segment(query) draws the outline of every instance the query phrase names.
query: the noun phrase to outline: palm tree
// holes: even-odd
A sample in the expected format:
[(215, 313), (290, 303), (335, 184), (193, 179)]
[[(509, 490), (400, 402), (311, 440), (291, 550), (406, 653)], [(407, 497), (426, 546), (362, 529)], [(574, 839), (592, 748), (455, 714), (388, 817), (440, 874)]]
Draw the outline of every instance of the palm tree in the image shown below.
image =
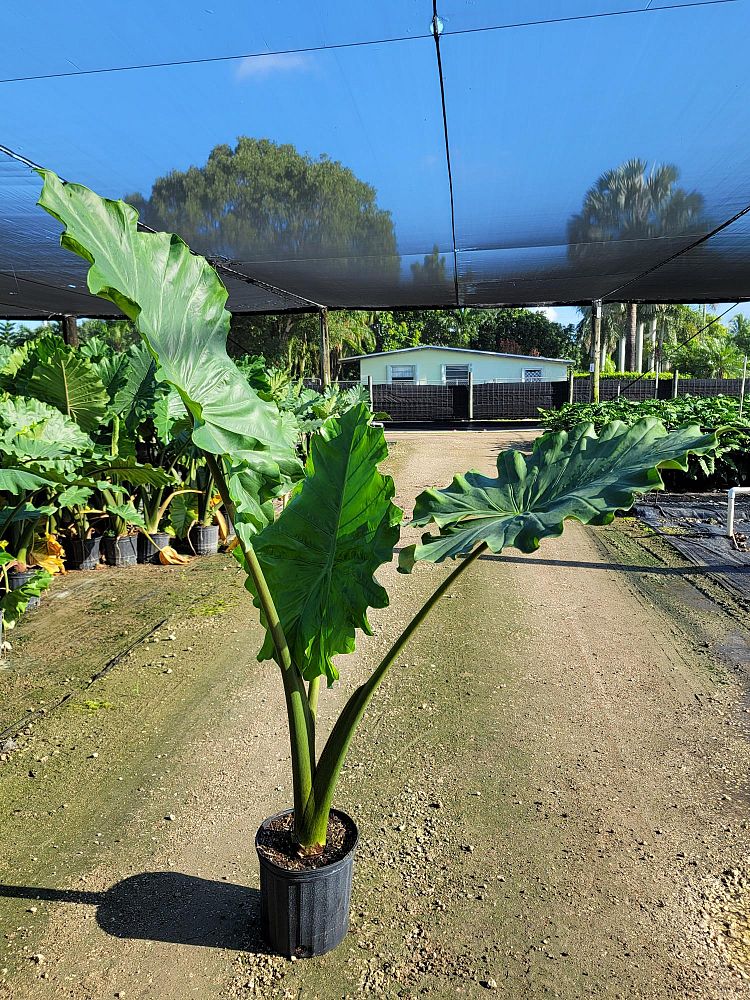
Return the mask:
[[(600, 366), (604, 369), (607, 358), (613, 355), (617, 349), (620, 339), (624, 335), (626, 306), (622, 303), (608, 302), (602, 304), (601, 339), (601, 353)], [(593, 357), (592, 316), (592, 308), (588, 306), (581, 306), (578, 310), (582, 317), (577, 328), (579, 340), (588, 355)]]
[[(649, 172), (646, 160), (632, 159), (618, 167), (603, 173), (585, 195), (581, 211), (570, 219), (568, 225), (569, 256), (577, 262), (601, 254), (601, 243), (636, 241), (679, 236), (703, 230), (706, 225), (703, 196), (695, 191), (687, 191), (677, 186), (680, 170), (673, 164), (653, 165)], [(626, 365), (629, 371), (635, 368), (638, 311), (636, 303), (629, 303), (626, 351)]]

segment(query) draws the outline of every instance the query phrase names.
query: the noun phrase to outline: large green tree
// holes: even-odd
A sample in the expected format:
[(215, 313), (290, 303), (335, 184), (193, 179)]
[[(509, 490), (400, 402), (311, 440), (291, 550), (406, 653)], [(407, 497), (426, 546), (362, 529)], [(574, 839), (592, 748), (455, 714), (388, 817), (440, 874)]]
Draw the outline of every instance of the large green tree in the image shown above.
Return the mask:
[[(705, 214), (703, 197), (699, 192), (686, 190), (677, 185), (680, 174), (678, 167), (672, 164), (653, 164), (650, 169), (646, 160), (632, 159), (602, 174), (584, 196), (581, 210), (569, 220), (567, 233), (571, 260), (578, 263), (601, 254), (601, 243), (637, 241), (671, 238), (704, 231), (708, 224)], [(630, 304), (628, 316), (626, 368), (634, 371), (638, 316), (635, 304)], [(644, 260), (644, 265), (652, 262), (650, 257)]]
[(142, 220), (152, 227), (176, 232), (193, 247), (204, 253), (253, 262), (329, 258), (344, 258), (356, 267), (355, 258), (377, 258), (367, 264), (398, 275), (399, 261), (391, 214), (377, 206), (375, 188), (356, 177), (348, 167), (323, 155), (317, 158), (301, 154), (292, 145), (241, 136), (234, 147), (224, 144), (214, 147), (205, 165), (172, 172), (155, 180), (149, 198), (135, 193), (124, 198), (138, 209)]

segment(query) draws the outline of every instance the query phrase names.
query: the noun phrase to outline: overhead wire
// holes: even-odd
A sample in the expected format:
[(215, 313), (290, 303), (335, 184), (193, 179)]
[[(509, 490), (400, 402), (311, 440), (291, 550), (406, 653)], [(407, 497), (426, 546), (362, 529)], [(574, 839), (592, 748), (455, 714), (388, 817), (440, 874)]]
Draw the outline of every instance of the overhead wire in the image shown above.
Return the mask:
[[(311, 46), (303, 46), (249, 53), (143, 63), (41, 74), (0, 78), (0, 84), (6, 84), (175, 67), (212, 64), (250, 59), (260, 59), (271, 56), (302, 55), (335, 50), (351, 49), (429, 39), (432, 35), (420, 33)], [(664, 4), (658, 6), (634, 7), (621, 10), (550, 18), (544, 18), (501, 24), (443, 31), (444, 36), (459, 36), (529, 27), (587, 21), (645, 13), (668, 12), (686, 9), (738, 3), (742, 0), (686, 0), (682, 3)]]
[(455, 302), (457, 309), (460, 303), (456, 232), (454, 191), (445, 94), (445, 90), (440, 41), (442, 26), (437, 9), (437, 0), (433, 0), (433, 18), (432, 25), (436, 51), (436, 57), (441, 103), (443, 130), (448, 181), (451, 221)]

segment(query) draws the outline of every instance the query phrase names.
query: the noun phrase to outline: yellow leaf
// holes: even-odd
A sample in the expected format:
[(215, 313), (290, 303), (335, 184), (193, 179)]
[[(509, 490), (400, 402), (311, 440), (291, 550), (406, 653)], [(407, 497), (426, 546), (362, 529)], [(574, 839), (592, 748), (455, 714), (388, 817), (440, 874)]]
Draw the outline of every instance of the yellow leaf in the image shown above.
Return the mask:
[(159, 559), (162, 564), (167, 565), (183, 565), (190, 562), (190, 557), (180, 554), (171, 546), (166, 546), (159, 550)]
[(221, 511), (217, 510), (214, 515), (219, 528), (219, 535), (222, 542), (226, 542), (229, 533), (227, 521)]
[(63, 548), (54, 535), (47, 534), (44, 540), (38, 539), (35, 547), (32, 551), (30, 557), (30, 565), (38, 566), (53, 575), (58, 573), (65, 574)]

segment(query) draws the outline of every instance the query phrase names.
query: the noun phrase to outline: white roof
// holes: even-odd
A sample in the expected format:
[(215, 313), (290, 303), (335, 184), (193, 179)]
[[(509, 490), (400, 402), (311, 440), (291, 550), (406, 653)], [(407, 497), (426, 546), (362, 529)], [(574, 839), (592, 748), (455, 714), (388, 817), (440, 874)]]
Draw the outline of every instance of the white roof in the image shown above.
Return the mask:
[(362, 360), (373, 357), (384, 357), (392, 355), (427, 350), (433, 350), (466, 354), (472, 354), (502, 358), (555, 362), (567, 364), (576, 363), (571, 359), (542, 357), (538, 355), (531, 355), (513, 354), (464, 348), (460, 348), (437, 345), (420, 345), (418, 346), (347, 357), (342, 359), (342, 363), (357, 360)]

